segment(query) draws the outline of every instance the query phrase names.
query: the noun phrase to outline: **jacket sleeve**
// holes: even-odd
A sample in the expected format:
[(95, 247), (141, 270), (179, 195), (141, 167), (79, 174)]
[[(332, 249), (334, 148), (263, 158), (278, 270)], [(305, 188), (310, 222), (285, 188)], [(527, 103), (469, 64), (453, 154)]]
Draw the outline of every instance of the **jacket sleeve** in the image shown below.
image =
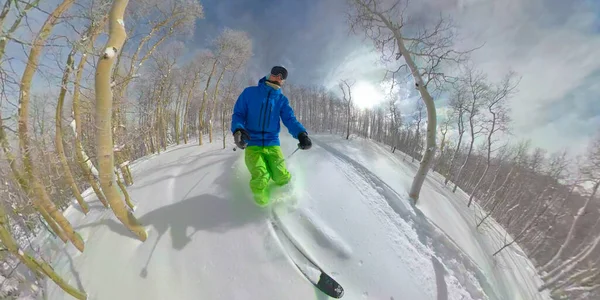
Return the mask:
[(231, 132), (234, 133), (238, 129), (245, 129), (247, 110), (247, 101), (245, 95), (245, 89), (239, 96), (234, 106), (233, 111), (231, 125)]
[(308, 132), (305, 128), (296, 118), (293, 110), (289, 103), (289, 100), (284, 95), (283, 99), (284, 103), (283, 104), (280, 112), (280, 116), (284, 124), (288, 129), (289, 133), (295, 138), (297, 139), (299, 134), (303, 132)]

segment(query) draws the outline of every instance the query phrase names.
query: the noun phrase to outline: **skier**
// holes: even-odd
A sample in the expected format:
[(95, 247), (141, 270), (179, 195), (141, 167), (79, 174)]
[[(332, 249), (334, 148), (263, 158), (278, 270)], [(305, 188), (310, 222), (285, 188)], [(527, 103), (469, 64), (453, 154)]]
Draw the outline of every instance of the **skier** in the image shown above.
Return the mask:
[(231, 128), (236, 146), (245, 150), (245, 163), (251, 175), (250, 185), (255, 201), (261, 207), (269, 205), (269, 197), (268, 184), (271, 179), (279, 186), (285, 185), (291, 180), (291, 175), (286, 168), (284, 157), (280, 147), (279, 133), (281, 120), (293, 137), (299, 140), (298, 148), (305, 150), (311, 149), (312, 143), (305, 128), (297, 119), (287, 97), (282, 93), (281, 88), (287, 78), (288, 72), (283, 66), (274, 66), (268, 75), (260, 79), (257, 86), (252, 86), (245, 88), (238, 98), (233, 109)]

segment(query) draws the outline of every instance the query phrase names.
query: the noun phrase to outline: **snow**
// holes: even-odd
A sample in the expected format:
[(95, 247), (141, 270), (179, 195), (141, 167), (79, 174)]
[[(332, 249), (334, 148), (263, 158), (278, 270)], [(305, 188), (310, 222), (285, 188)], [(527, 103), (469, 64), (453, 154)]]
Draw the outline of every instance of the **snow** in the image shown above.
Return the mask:
[(8, 297), (9, 295), (18, 294), (18, 290), (19, 284), (18, 280), (15, 278), (7, 278), (1, 275), (0, 276), (0, 298), (4, 299)]
[[(499, 254), (495, 258), (491, 255), (502, 246), (506, 235), (508, 242), (512, 240), (501, 226), (490, 217), (477, 231), (475, 217), (476, 213), (481, 219), (483, 211), (475, 202), (472, 209), (467, 208), (468, 195), (457, 188), (457, 194), (451, 192), (452, 185), (445, 187), (443, 183), (444, 179), (442, 175), (434, 172), (430, 172), (421, 192), (418, 208), (459, 247), (466, 254), (471, 258), (491, 284), (490, 288), (502, 299), (550, 299), (547, 293), (540, 294), (537, 289), (542, 283), (537, 274), (535, 268), (522, 249), (515, 244)], [(389, 147), (363, 139), (356, 139), (348, 141), (335, 137), (323, 136), (318, 139), (344, 153), (360, 164), (368, 166), (371, 171), (397, 191), (407, 191), (418, 166), (419, 161), (411, 162), (411, 158), (397, 151), (394, 155), (389, 151)]]
[[(274, 190), (273, 197), (283, 223), (313, 260), (345, 288), (344, 299), (545, 299), (535, 292), (535, 271), (523, 253), (513, 246), (494, 260), (490, 256), (497, 248), (497, 233), (503, 232), (497, 224), (489, 225), (483, 234), (475, 230), (464, 194), (454, 194), (441, 187), (434, 177), (426, 181), (418, 207), (413, 207), (406, 196), (416, 167), (372, 142), (361, 140), (346, 141), (336, 136), (314, 136), (314, 147), (308, 151), (298, 151), (286, 161), (293, 176), (291, 184)], [(91, 299), (328, 299), (305, 279), (286, 254), (269, 220), (270, 210), (253, 205), (249, 188), (249, 174), (244, 165), (243, 151), (231, 151), (232, 145), (223, 150), (221, 141), (199, 147), (193, 140), (188, 145), (172, 146), (166, 151), (130, 163), (135, 183), (127, 189), (137, 209), (134, 214), (148, 230), (148, 239), (142, 244), (88, 190), (83, 194), (90, 205), (88, 216), (72, 205), (64, 213), (87, 243), (81, 254), (70, 244), (65, 247), (58, 239), (43, 234), (44, 257), (71, 284), (85, 289)], [(73, 299), (52, 282), (46, 279), (48, 299)], [(286, 155), (293, 152), (296, 142), (282, 133), (282, 149)]]

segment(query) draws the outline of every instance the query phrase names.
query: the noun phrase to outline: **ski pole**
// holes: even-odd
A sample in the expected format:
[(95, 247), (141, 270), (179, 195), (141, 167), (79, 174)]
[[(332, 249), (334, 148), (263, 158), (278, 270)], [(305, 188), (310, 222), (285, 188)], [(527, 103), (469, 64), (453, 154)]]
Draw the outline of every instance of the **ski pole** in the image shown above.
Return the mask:
[(291, 158), (292, 155), (297, 152), (300, 148), (301, 147), (296, 148), (286, 159), (287, 161), (287, 159)]
[(291, 156), (295, 154), (300, 148), (299, 145), (291, 154), (286, 157), (287, 158), (282, 159), (275, 164), (278, 165), (282, 163), (283, 161), (288, 160), (292, 157)]

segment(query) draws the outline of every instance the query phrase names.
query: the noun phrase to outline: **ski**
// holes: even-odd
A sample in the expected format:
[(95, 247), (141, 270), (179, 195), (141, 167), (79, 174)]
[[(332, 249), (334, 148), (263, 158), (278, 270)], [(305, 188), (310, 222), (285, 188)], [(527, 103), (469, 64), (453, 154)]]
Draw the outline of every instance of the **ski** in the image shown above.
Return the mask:
[(344, 295), (344, 288), (313, 261), (307, 253), (285, 228), (280, 219), (274, 211), (272, 211), (273, 218), (271, 219), (271, 223), (280, 241), (283, 245), (289, 257), (305, 278), (321, 291), (331, 297), (339, 299)]

